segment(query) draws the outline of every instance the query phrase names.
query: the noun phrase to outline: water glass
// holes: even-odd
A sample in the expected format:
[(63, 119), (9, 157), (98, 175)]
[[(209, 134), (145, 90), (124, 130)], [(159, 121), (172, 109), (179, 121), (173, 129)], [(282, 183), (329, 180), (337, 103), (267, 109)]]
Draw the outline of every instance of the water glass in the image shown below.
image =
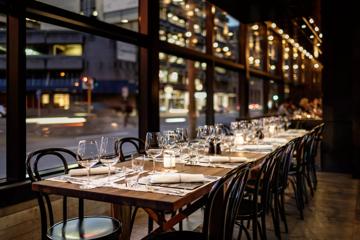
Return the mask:
[(100, 151), (100, 162), (108, 166), (108, 183), (110, 183), (111, 167), (113, 165), (118, 162), (119, 158), (119, 153), (118, 153), (114, 150), (118, 140), (118, 137), (112, 136), (104, 136), (101, 138)]
[(160, 156), (162, 154), (163, 150), (163, 140), (162, 136), (160, 132), (147, 132), (146, 136), (145, 145), (145, 150), (147, 155), (152, 158), (153, 162), (153, 168), (152, 173), (155, 174), (156, 172), (156, 158)]
[(140, 173), (144, 171), (145, 155), (143, 154), (132, 154), (131, 158), (132, 170), (140, 174)]

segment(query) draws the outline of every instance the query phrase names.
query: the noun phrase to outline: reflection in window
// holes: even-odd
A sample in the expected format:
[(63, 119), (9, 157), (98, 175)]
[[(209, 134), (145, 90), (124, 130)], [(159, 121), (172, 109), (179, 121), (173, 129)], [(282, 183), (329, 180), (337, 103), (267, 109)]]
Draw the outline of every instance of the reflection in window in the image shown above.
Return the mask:
[(233, 18), (225, 12), (220, 9), (216, 7), (215, 9), (214, 26), (214, 41), (213, 46), (215, 55), (222, 58), (234, 60), (238, 60), (238, 46), (239, 28), (240, 24), (239, 21)]
[(263, 80), (255, 77), (250, 78), (249, 87), (249, 113), (250, 117), (261, 116), (263, 113)]
[(279, 106), (279, 84), (278, 84), (272, 80), (270, 80), (269, 83), (269, 89), (268, 100), (267, 105), (269, 114), (270, 113), (276, 113)]
[(283, 65), (282, 63), (284, 79), (286, 81), (290, 81), (290, 77), (291, 77), (290, 73), (290, 69), (292, 66), (291, 50), (291, 46), (287, 41), (283, 40), (282, 39), (283, 53)]
[(182, 1), (172, 0), (160, 0), (160, 30), (159, 32), (160, 40), (169, 42), (169, 43), (202, 51), (205, 52), (205, 39), (206, 35), (205, 20), (206, 15), (205, 10), (206, 2), (197, 0)]
[(70, 11), (76, 13), (92, 18), (95, 18), (101, 21), (120, 26), (129, 30), (138, 31), (138, 22), (139, 0), (77, 0), (66, 1), (52, 0), (38, 0), (38, 1)]
[(239, 83), (239, 77), (238, 73), (233, 71), (218, 67), (215, 67), (215, 73), (214, 96), (214, 104), (215, 118), (215, 122), (220, 123), (229, 123), (235, 120), (238, 116), (240, 106), (239, 105), (238, 91)]
[(6, 79), (6, 42), (7, 36), (6, 19), (6, 15), (0, 15), (0, 179), (6, 178), (6, 139), (6, 121), (7, 105), (6, 90), (7, 86)]
[(294, 83), (298, 83), (300, 79), (300, 75), (301, 59), (300, 53), (296, 47), (293, 47), (293, 66), (292, 64), (293, 70), (293, 79)]
[(160, 115), (161, 121), (160, 126), (161, 130), (166, 130), (173, 129), (177, 127), (189, 127), (193, 134), (197, 125), (204, 124), (205, 118), (204, 118), (206, 102), (206, 94), (204, 82), (205, 78), (206, 63), (202, 63), (162, 53), (159, 54), (160, 62), (160, 69), (159, 73), (160, 85)]
[(269, 30), (268, 33), (268, 60), (269, 58), (268, 64), (269, 64), (268, 68), (270, 73), (275, 75), (279, 75), (280, 73), (280, 69), (277, 68), (278, 64), (280, 60), (280, 55), (281, 41), (278, 35), (273, 32), (274, 31)]
[[(99, 139), (103, 135), (113, 135), (121, 137), (138, 135), (137, 101), (138, 81), (137, 46), (75, 31), (38, 22), (27, 30), (27, 48), (47, 49), (39, 52), (38, 58), (28, 54), (27, 59), (26, 102), (27, 152), (48, 147), (65, 147), (75, 151), (79, 140), (89, 138)], [(44, 164), (42, 168), (51, 168), (56, 165), (52, 162)]]
[(255, 24), (250, 26), (249, 25), (248, 34), (248, 43), (249, 51), (250, 55), (248, 60), (251, 67), (258, 69), (263, 69), (263, 52), (262, 47), (265, 36), (264, 34), (260, 34), (263, 32), (263, 27), (265, 27), (261, 24)]

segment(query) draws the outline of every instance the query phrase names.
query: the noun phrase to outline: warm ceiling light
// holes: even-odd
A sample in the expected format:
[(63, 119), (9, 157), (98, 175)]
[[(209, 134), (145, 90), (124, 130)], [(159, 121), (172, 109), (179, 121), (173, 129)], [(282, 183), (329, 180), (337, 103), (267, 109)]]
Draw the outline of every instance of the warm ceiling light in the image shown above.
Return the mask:
[(320, 47), (322, 45), (319, 43), (317, 43), (317, 46)]
[(309, 21), (312, 25), (314, 22), (315, 21), (311, 18), (310, 17)]
[(322, 33), (320, 33), (319, 36), (321, 39), (323, 37)]
[(314, 29), (316, 32), (319, 31), (319, 27), (316, 26)]
[(272, 28), (276, 28), (277, 24), (276, 26), (276, 23), (272, 23), (271, 26)]
[(302, 24), (301, 28), (304, 29), (306, 28), (306, 25), (304, 24)]
[(284, 37), (285, 39), (289, 39), (289, 35), (287, 34), (285, 34)]
[(130, 21), (127, 19), (123, 19), (122, 18), (121, 23), (128, 23)]
[(279, 29), (278, 32), (279, 34), (283, 34), (283, 30), (281, 29)]
[(214, 42), (213, 45), (214, 48), (217, 48), (219, 44), (217, 43), (219, 42)]
[(313, 39), (314, 37), (314, 35), (310, 35), (310, 39)]
[(269, 41), (271, 41), (275, 38), (271, 35), (269, 35), (268, 38)]
[(315, 69), (319, 68), (319, 64), (317, 63), (315, 63), (314, 66), (314, 68), (317, 68)]

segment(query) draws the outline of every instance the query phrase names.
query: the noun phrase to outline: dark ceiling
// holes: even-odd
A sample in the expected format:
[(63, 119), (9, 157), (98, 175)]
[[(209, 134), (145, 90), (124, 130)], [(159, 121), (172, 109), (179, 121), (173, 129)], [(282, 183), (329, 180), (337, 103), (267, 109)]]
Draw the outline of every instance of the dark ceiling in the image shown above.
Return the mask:
[(262, 21), (268, 21), (285, 20), (303, 16), (305, 17), (313, 15), (315, 0), (208, 0), (242, 22), (247, 23)]

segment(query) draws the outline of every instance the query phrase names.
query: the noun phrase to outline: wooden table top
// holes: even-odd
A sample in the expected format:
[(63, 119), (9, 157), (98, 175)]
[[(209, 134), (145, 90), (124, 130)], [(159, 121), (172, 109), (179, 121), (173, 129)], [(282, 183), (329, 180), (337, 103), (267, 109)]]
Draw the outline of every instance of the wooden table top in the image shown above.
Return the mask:
[[(70, 183), (47, 180), (32, 183), (32, 190), (47, 193), (87, 199), (112, 203), (136, 206), (144, 208), (149, 208), (160, 211), (165, 210), (174, 211), (194, 201), (207, 194), (210, 190), (213, 183), (198, 187), (198, 188), (184, 196), (177, 196), (151, 192), (144, 192), (138, 191), (105, 187), (101, 187), (85, 190), (79, 188), (80, 185)], [(182, 164), (177, 164), (176, 169), (178, 172), (189, 173), (199, 173), (212, 176), (223, 176), (232, 169), (213, 167), (189, 166)], [(266, 154), (267, 153), (262, 153), (242, 152), (230, 155), (241, 156), (251, 158), (256, 162), (261, 161)], [(151, 170), (153, 165), (151, 161), (146, 161), (144, 168), (146, 170)], [(124, 162), (117, 165), (120, 167), (125, 166), (129, 166), (131, 162)], [(156, 163), (159, 168), (163, 163)]]

